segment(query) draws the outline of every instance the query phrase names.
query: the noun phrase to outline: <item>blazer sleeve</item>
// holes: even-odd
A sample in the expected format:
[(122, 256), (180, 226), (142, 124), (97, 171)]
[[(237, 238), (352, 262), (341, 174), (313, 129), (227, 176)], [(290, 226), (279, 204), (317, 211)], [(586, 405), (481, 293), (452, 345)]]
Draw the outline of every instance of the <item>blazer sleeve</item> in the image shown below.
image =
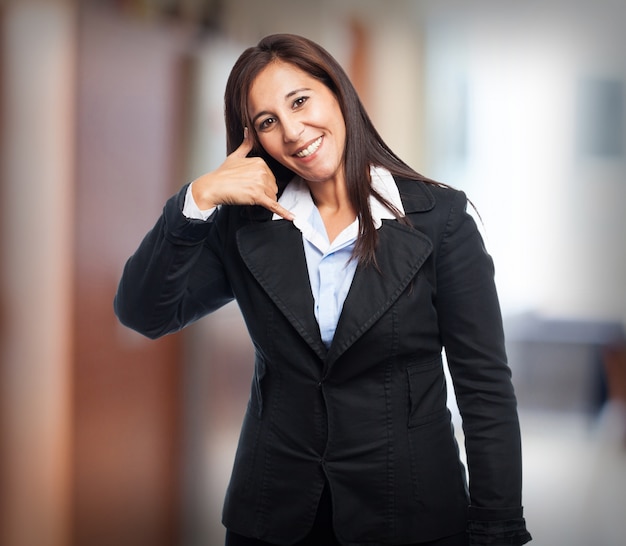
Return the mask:
[(463, 424), (468, 465), (470, 493), (469, 522), (470, 545), (521, 545), (532, 539), (526, 529), (521, 502), (522, 473), (521, 444), (516, 400), (506, 357), (501, 313), (494, 281), (494, 266), (473, 219), (466, 211), (467, 201), (463, 192), (455, 192), (437, 254), (437, 294), (436, 298), (441, 334)]
[(216, 221), (219, 211), (206, 221), (188, 219), (182, 214), (182, 210), (186, 187), (168, 200), (159, 219), (140, 244), (137, 250), (126, 262), (114, 300), (114, 311), (123, 324), (153, 339), (176, 331), (234, 299), (222, 264), (220, 239)]

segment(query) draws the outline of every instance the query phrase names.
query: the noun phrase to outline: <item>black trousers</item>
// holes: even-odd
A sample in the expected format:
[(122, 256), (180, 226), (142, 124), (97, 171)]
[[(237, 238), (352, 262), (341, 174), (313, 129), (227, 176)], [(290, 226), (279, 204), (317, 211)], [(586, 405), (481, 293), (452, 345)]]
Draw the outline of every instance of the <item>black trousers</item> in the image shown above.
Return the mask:
[[(311, 532), (302, 540), (292, 546), (341, 546), (334, 534), (332, 524), (332, 509), (330, 493), (326, 485), (322, 494), (315, 520)], [(416, 544), (409, 544), (404, 546), (469, 546), (469, 540), (466, 533), (459, 534), (428, 542)], [(225, 546), (277, 546), (267, 542), (239, 535), (227, 529)]]

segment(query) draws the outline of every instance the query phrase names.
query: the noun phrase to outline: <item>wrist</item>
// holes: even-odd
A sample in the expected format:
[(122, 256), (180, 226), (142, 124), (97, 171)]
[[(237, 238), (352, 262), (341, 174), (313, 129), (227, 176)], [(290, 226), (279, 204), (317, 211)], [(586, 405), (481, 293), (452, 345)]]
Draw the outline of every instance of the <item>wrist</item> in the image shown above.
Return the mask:
[(202, 184), (204, 178), (208, 175), (204, 175), (204, 176), (193, 181), (190, 185), (190, 193), (193, 200), (198, 209), (202, 211), (213, 209), (220, 204), (211, 193), (206, 191), (206, 184)]

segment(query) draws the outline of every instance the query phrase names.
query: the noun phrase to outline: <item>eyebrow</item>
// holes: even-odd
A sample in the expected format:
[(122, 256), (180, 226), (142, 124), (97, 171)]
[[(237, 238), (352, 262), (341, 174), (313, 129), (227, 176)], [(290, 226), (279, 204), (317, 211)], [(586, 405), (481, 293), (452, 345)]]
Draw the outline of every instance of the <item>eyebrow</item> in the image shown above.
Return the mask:
[[(292, 91), (291, 91), (285, 95), (284, 99), (287, 100), (296, 95), (299, 93), (306, 91), (311, 91), (311, 89), (309, 88), (299, 88)], [(258, 113), (252, 118), (252, 125), (254, 125), (259, 117), (261, 117), (265, 115), (271, 115), (271, 111), (262, 111)]]

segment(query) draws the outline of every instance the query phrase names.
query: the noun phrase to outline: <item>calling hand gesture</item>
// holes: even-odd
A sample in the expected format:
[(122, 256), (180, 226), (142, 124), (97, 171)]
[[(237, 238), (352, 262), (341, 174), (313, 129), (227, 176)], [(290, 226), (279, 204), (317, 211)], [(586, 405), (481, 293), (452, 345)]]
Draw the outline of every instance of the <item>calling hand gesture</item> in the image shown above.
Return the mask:
[(252, 148), (252, 141), (245, 130), (243, 143), (225, 159), (222, 165), (212, 172), (203, 175), (193, 181), (192, 194), (196, 203), (201, 210), (207, 210), (221, 204), (246, 205), (259, 205), (288, 220), (293, 220), (293, 214), (277, 203), (278, 188), (274, 175), (264, 160), (258, 157), (246, 157)]

